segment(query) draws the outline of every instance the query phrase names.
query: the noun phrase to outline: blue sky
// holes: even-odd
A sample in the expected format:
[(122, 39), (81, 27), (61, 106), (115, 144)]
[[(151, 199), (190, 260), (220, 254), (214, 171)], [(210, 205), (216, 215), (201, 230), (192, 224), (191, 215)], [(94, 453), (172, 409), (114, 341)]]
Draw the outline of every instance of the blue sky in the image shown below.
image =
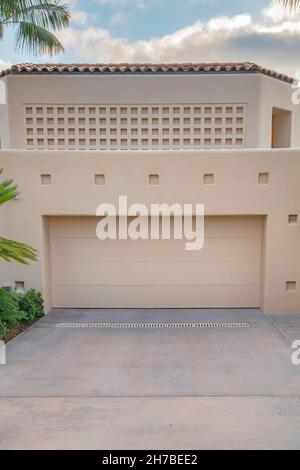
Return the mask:
[(291, 15), (287, 15), (269, 0), (85, 0), (61, 0), (68, 4), (72, 12), (72, 20), (69, 28), (58, 34), (65, 47), (65, 52), (54, 58), (42, 57), (33, 57), (24, 52), (15, 52), (13, 31), (6, 31), (5, 39), (0, 42), (0, 66), (4, 67), (12, 63), (27, 62), (163, 62), (241, 61), (248, 60), (294, 75), (300, 75), (300, 15), (298, 11)]

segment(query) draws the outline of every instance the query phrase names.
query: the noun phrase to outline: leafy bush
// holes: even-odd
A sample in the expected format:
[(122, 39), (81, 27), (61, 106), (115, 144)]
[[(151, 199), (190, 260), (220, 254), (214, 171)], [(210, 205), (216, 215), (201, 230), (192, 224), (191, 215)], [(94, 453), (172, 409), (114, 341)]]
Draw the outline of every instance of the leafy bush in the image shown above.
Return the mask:
[(40, 292), (38, 292), (32, 289), (28, 290), (25, 294), (17, 294), (8, 292), (1, 288), (0, 289), (0, 340), (3, 340), (8, 331), (17, 325), (20, 321), (24, 320), (29, 322), (44, 315), (43, 304), (43, 300)]
[(24, 294), (19, 294), (15, 295), (18, 300), (19, 310), (23, 312), (25, 320), (30, 321), (34, 320), (36, 318), (41, 318), (44, 314), (43, 305), (43, 301), (41, 293), (31, 289)]
[(0, 289), (0, 339), (3, 339), (7, 331), (16, 325), (20, 320), (24, 319), (24, 313), (20, 310), (18, 302), (16, 298), (10, 293), (1, 288)]

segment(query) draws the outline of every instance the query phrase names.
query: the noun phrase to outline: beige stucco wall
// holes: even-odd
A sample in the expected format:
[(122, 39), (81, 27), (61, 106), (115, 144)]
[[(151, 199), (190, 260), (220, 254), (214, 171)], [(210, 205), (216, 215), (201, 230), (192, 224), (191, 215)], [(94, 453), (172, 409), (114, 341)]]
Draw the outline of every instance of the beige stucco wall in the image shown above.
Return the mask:
[[(300, 150), (162, 151), (101, 151), (90, 152), (78, 151), (0, 151), (0, 167), (5, 168), (5, 176), (14, 178), (19, 185), (22, 197), (1, 207), (0, 234), (32, 244), (39, 250), (40, 260), (28, 267), (0, 262), (0, 285), (13, 285), (15, 281), (25, 280), (26, 286), (42, 290), (45, 296), (46, 307), (50, 308), (49, 284), (47, 228), (43, 223), (43, 216), (56, 215), (95, 215), (97, 205), (102, 202), (117, 203), (119, 194), (127, 194), (129, 203), (140, 202), (148, 205), (154, 202), (204, 203), (206, 215), (265, 215), (262, 268), (263, 278), (261, 308), (268, 313), (300, 313), (300, 225), (289, 225), (288, 214), (300, 214)], [(203, 185), (203, 173), (215, 173), (214, 185)], [(157, 187), (148, 184), (148, 174), (160, 174), (160, 183)], [(269, 184), (258, 185), (259, 172), (269, 172)], [(105, 186), (94, 185), (94, 174), (105, 174)], [(48, 186), (41, 185), (40, 174), (51, 174), (52, 184)], [(296, 292), (286, 292), (286, 281), (297, 281)]]
[(272, 106), (293, 111), (293, 120), (292, 147), (300, 147), (300, 135), (296, 131), (300, 124), (300, 114), (299, 107), (292, 104), (292, 95), (293, 91), (290, 85), (278, 80), (259, 74), (205, 74), (119, 75), (115, 74), (109, 75), (46, 75), (32, 74), (30, 75), (8, 75), (3, 79), (7, 87), (7, 109), (2, 113), (1, 126), (2, 148), (25, 148), (24, 135), (24, 114), (23, 105), (28, 104), (140, 104), (153, 104), (157, 103), (174, 104), (179, 103), (192, 104), (241, 103), (246, 104), (247, 112), (247, 124), (245, 144), (246, 148), (271, 148)]

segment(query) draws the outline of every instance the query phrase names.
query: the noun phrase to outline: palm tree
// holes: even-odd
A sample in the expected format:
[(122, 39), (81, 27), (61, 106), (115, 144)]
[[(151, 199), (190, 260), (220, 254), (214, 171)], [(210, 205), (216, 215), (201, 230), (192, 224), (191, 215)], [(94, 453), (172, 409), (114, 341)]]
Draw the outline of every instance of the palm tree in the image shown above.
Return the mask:
[[(22, 243), (7, 239), (1, 236), (0, 237), (0, 259), (10, 262), (12, 261), (16, 261), (22, 264), (28, 264), (28, 260), (33, 261), (37, 260), (37, 251), (28, 245)], [(17, 186), (13, 184), (13, 180), (9, 179), (11, 180), (6, 180), (0, 183), (0, 206), (6, 202), (15, 198), (20, 194), (17, 190)], [(4, 170), (1, 169), (0, 168), (0, 176)]]
[[(55, 36), (52, 31), (61, 30), (69, 24), (70, 14), (68, 7), (59, 0), (0, 0), (0, 39), (2, 39), (5, 31), (9, 26), (17, 29), (16, 42), (17, 48), (33, 53), (48, 54), (52, 55), (63, 51), (63, 46)], [(37, 251), (30, 246), (25, 244), (4, 238), (0, 236), (0, 259), (7, 261), (16, 261), (23, 264), (28, 264), (28, 261), (35, 261), (37, 258)], [(17, 186), (13, 184), (13, 180), (6, 180), (0, 183), (0, 206), (6, 202), (18, 196)], [(0, 169), (0, 176), (4, 170)]]
[(5, 30), (9, 27), (16, 28), (16, 47), (21, 50), (25, 50), (34, 54), (47, 54), (52, 55), (63, 51), (63, 46), (53, 33), (53, 31), (61, 30), (69, 24), (70, 14), (68, 7), (59, 0), (0, 0), (0, 39), (3, 38)]
[(300, 6), (300, 0), (276, 0), (278, 4), (283, 6), (285, 8), (291, 11), (294, 10)]

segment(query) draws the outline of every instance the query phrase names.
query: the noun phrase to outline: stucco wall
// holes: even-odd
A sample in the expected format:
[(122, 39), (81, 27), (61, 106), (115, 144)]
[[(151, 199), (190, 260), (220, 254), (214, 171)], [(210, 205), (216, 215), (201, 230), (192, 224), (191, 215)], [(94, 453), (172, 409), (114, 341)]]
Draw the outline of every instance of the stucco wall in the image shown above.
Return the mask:
[(291, 147), (300, 147), (300, 134), (298, 130), (300, 125), (300, 105), (293, 104), (292, 97), (295, 90), (292, 86), (273, 79), (268, 77), (262, 77), (260, 89), (260, 106), (259, 117), (260, 121), (259, 132), (259, 139), (257, 147), (262, 148), (269, 148), (271, 145), (272, 119), (272, 108), (274, 107), (293, 112), (292, 113), (291, 132)]
[[(43, 223), (43, 216), (56, 215), (95, 215), (97, 205), (102, 202), (117, 203), (118, 195), (126, 194), (130, 203), (137, 202), (148, 204), (155, 202), (204, 203), (206, 215), (265, 215), (262, 271), (263, 279), (261, 308), (268, 313), (300, 313), (300, 225), (288, 224), (289, 215), (300, 215), (300, 150), (187, 151), (103, 152), (62, 151), (0, 151), (0, 167), (5, 168), (5, 176), (14, 178), (19, 185), (22, 197), (1, 207), (0, 234), (32, 244), (39, 250), (40, 260), (28, 267), (0, 262), (0, 285), (13, 285), (15, 281), (26, 280), (26, 286), (44, 290), (47, 309), (51, 306), (48, 285), (49, 281), (48, 264), (47, 228)], [(154, 187), (148, 184), (149, 174), (160, 174), (160, 184)], [(203, 185), (204, 173), (214, 173), (214, 185)], [(269, 184), (258, 184), (258, 173), (269, 173)], [(41, 174), (51, 174), (52, 185), (41, 185)], [(105, 185), (94, 185), (95, 174), (105, 174)], [(297, 282), (296, 292), (286, 292), (286, 281)]]
[(300, 112), (299, 107), (293, 105), (291, 100), (292, 92), (291, 85), (259, 74), (218, 74), (206, 75), (192, 74), (178, 75), (90, 75), (80, 76), (75, 74), (63, 76), (57, 75), (9, 75), (3, 79), (7, 85), (7, 94), (9, 126), (9, 133), (4, 127), (1, 132), (3, 148), (24, 148), (24, 125), (23, 104), (76, 104), (102, 103), (109, 104), (147, 104), (164, 103), (168, 104), (185, 103), (206, 103), (210, 104), (223, 103), (245, 103), (247, 107), (247, 119), (246, 148), (271, 148), (271, 138), (272, 108), (274, 106), (293, 111), (293, 130), (292, 147), (300, 147), (300, 137), (296, 131), (300, 124)]

